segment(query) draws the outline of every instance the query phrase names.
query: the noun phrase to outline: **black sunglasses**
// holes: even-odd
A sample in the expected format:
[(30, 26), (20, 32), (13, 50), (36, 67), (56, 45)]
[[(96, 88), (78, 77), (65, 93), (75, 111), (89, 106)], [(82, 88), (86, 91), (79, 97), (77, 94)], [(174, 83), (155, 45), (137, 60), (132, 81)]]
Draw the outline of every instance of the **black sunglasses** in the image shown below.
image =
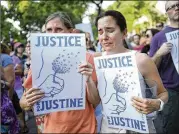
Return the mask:
[(147, 39), (148, 38), (151, 36), (147, 34), (145, 35)]
[(179, 9), (179, 3), (178, 3), (176, 4), (175, 4), (171, 6), (166, 9), (166, 12), (170, 10), (176, 8), (174, 7), (178, 7)]
[(156, 25), (156, 27), (162, 27), (162, 25)]

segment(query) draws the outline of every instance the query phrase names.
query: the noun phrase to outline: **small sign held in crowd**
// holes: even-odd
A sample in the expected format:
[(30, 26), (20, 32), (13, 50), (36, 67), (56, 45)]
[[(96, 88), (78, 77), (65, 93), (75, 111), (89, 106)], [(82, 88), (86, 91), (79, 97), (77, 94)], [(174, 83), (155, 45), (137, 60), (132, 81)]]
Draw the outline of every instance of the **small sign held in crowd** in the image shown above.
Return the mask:
[(173, 62), (178, 73), (179, 75), (179, 30), (177, 30), (172, 32), (166, 33), (166, 37), (168, 42), (172, 43), (172, 47), (171, 54)]

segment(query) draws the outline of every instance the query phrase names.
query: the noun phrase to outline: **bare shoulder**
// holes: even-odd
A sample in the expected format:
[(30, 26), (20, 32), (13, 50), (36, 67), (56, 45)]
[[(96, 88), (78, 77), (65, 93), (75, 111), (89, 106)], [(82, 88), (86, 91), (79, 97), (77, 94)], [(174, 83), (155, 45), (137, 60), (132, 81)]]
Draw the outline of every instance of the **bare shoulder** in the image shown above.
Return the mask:
[(143, 53), (136, 53), (136, 61), (138, 65), (145, 65), (147, 63), (152, 61), (148, 55)]
[(146, 54), (142, 53), (137, 53), (136, 56), (136, 60), (139, 71), (143, 74), (147, 72), (149, 72), (149, 70), (154, 69), (152, 68), (156, 66), (155, 65), (151, 58)]

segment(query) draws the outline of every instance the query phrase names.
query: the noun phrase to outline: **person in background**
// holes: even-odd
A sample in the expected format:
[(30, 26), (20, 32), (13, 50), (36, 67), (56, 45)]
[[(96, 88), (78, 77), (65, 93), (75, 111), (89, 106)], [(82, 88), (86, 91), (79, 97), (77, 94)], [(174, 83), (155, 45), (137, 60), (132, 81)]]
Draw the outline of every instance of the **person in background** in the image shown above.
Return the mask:
[(31, 53), (30, 48), (30, 41), (28, 41), (26, 45), (25, 51), (27, 56), (27, 58), (24, 65), (24, 82), (27, 77), (31, 64), (31, 56), (30, 58)]
[(163, 110), (164, 111), (159, 112), (157, 117), (155, 121), (154, 121), (157, 131), (157, 133), (161, 133), (170, 134), (179, 133), (179, 82), (179, 75), (174, 65), (171, 54), (172, 46), (171, 42), (167, 42), (166, 35), (166, 33), (172, 32), (178, 30), (179, 30), (179, 1), (167, 1), (165, 5), (166, 14), (171, 24), (167, 26), (153, 37), (150, 47), (149, 55), (153, 60), (157, 66), (158, 68), (159, 73), (165, 88), (166, 88), (169, 94), (169, 100), (166, 104)]
[(146, 40), (145, 41), (146, 45), (142, 48), (141, 53), (144, 53), (149, 54), (150, 47), (151, 41), (154, 35), (160, 31), (158, 29), (150, 28), (152, 29), (147, 29), (145, 33)]
[(102, 52), (103, 51), (102, 48), (101, 43), (100, 45), (99, 40), (96, 40), (95, 44), (96, 48), (96, 52)]
[(136, 34), (132, 36), (132, 39), (131, 46), (134, 48), (140, 45), (140, 40), (141, 36), (138, 34)]
[(9, 50), (7, 45), (1, 43), (0, 45), (1, 49), (0, 48), (1, 54), (0, 53), (1, 63), (0, 71), (1, 77), (1, 133), (17, 134), (20, 132), (20, 128), (16, 113), (13, 105), (11, 100), (13, 97), (13, 91), (14, 81), (15, 77), (14, 72), (12, 58), (8, 55), (10, 51)]
[[(20, 100), (23, 94), (24, 90), (23, 85), (22, 87), (22, 82), (23, 78), (22, 80), (23, 70), (23, 66), (20, 59), (15, 55), (13, 55), (11, 56), (13, 61), (15, 74), (14, 89), (14, 90), (16, 93), (14, 98), (14, 102), (13, 102), (16, 109), (16, 112), (20, 121), (21, 131), (23, 133), (25, 133), (29, 131), (25, 121), (25, 115), (24, 111), (20, 108), (19, 104), (19, 100)], [(17, 97), (16, 95), (17, 93)]]
[(86, 46), (87, 52), (94, 53), (96, 51), (94, 46), (93, 45), (92, 41), (91, 40), (91, 36), (89, 32), (85, 32), (86, 38)]
[[(133, 47), (133, 50), (135, 50), (139, 52), (141, 52), (141, 51), (145, 44), (145, 39), (142, 35), (142, 37), (138, 34), (137, 34), (133, 36), (133, 41), (134, 39), (133, 43), (137, 44)], [(142, 40), (141, 41), (141, 39), (142, 39)]]
[[(17, 117), (14, 107), (11, 100), (8, 95), (8, 90), (10, 89), (10, 85), (6, 80), (3, 74), (4, 72), (2, 67), (0, 67), (1, 79), (1, 130), (0, 132), (5, 134), (18, 134), (20, 131), (19, 123)], [(5, 62), (3, 59), (3, 63), (2, 66), (4, 67), (8, 64), (10, 63), (11, 65), (12, 63), (9, 62), (13, 60), (11, 58), (10, 60), (6, 58)]]
[(160, 30), (159, 31), (163, 30), (164, 26), (164, 23), (162, 22), (160, 22), (156, 24), (156, 29)]
[[(12, 101), (13, 95), (14, 89), (13, 91), (14, 86), (15, 76), (13, 62), (10, 63), (12, 64), (8, 64), (8, 65), (3, 67), (4, 72), (4, 76), (6, 80), (9, 84), (9, 93), (8, 93), (10, 98), (11, 98)], [(12, 61), (12, 59), (9, 55), (11, 50), (10, 49), (8, 46), (2, 43), (1, 44), (1, 64), (3, 65), (6, 60), (8, 61)]]
[(24, 53), (25, 48), (24, 44), (20, 43), (21, 42), (17, 42), (15, 43), (14, 44), (14, 55), (18, 57), (20, 60), (24, 68), (24, 66), (25, 62), (27, 58), (27, 57)]

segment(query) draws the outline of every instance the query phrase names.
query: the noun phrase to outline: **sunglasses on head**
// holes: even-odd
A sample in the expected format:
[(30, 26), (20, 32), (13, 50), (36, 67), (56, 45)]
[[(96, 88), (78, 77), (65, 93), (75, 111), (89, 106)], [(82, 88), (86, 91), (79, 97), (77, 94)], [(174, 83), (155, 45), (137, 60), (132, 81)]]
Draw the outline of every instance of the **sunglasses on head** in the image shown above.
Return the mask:
[(145, 35), (147, 39), (148, 38), (151, 36), (147, 34)]
[(175, 4), (171, 6), (166, 9), (166, 12), (170, 10), (176, 8), (174, 7), (178, 7), (179, 9), (179, 3), (178, 3), (176, 4)]
[(162, 25), (156, 25), (156, 27), (162, 27)]

